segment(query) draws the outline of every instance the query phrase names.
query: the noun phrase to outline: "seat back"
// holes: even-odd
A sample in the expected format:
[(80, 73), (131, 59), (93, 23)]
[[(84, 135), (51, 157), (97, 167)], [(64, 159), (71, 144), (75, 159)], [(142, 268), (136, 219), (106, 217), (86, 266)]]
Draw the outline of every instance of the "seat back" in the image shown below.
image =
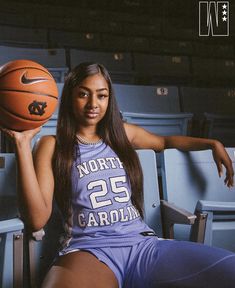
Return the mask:
[(180, 102), (178, 90), (177, 86), (155, 85), (137, 85), (117, 84), (113, 84), (115, 94), (119, 107), (122, 112), (141, 113), (180, 113)]
[(16, 186), (17, 186), (16, 171), (15, 154), (13, 153), (0, 153), (0, 220), (4, 220), (12, 218), (17, 216), (18, 210), (17, 212), (17, 207)]
[[(211, 150), (184, 152), (174, 149), (168, 149), (161, 153), (162, 173), (162, 180), (163, 198), (166, 200), (184, 208), (193, 213), (196, 207), (198, 200), (208, 200), (214, 208), (216, 203), (211, 201), (217, 201), (221, 207), (226, 204), (235, 202), (235, 187), (229, 188), (224, 184), (225, 172), (221, 178), (218, 175), (217, 168), (213, 158)], [(231, 244), (235, 248), (233, 243), (235, 238), (235, 218), (231, 219), (232, 210), (228, 213), (225, 211), (220, 211), (223, 215), (229, 214), (222, 219), (222, 217), (213, 220), (213, 224), (211, 227), (213, 236), (213, 240), (210, 244), (217, 246), (224, 246), (220, 242), (219, 238), (223, 237), (224, 238), (229, 237)], [(181, 239), (188, 240), (190, 232), (186, 227), (180, 227), (175, 224), (175, 237)], [(229, 155), (232, 160), (234, 169), (235, 169), (235, 148), (226, 148)], [(223, 248), (233, 249), (231, 246)], [(231, 238), (231, 229), (232, 231), (233, 238)]]
[(55, 49), (36, 48), (20, 47), (4, 46), (0, 46), (0, 65), (4, 65), (7, 62), (19, 59), (26, 59), (30, 60), (35, 61), (46, 67), (53, 76), (56, 82), (64, 82), (64, 78), (68, 71), (68, 67), (66, 61), (66, 50), (61, 48)]
[(123, 112), (123, 119), (132, 124), (138, 125), (151, 132), (160, 135), (187, 135), (188, 133), (189, 122), (191, 121), (193, 115), (189, 113), (177, 113), (173, 114), (167, 113), (163, 114), (157, 113), (133, 113)]
[(156, 153), (152, 150), (147, 149), (143, 150), (137, 150), (143, 173), (144, 183), (144, 218), (147, 224), (153, 229), (154, 229), (158, 236), (162, 238), (162, 226), (161, 219), (160, 202), (159, 189), (157, 173), (157, 168)]
[(222, 142), (225, 146), (234, 147), (235, 147), (235, 116), (233, 115), (222, 115), (218, 114), (204, 113), (204, 122), (203, 137), (209, 138), (216, 139)]
[(22, 232), (24, 225), (20, 219), (16, 218), (18, 213), (17, 205), (16, 184), (17, 182), (16, 171), (15, 154), (11, 153), (0, 153), (0, 287), (8, 288), (19, 287), (23, 287), (23, 232)]

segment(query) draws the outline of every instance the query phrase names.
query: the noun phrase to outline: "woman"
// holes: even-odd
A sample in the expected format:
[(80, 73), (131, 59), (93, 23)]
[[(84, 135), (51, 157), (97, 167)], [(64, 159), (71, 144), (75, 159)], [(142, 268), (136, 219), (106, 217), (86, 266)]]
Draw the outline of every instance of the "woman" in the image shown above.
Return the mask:
[(230, 159), (221, 143), (215, 140), (178, 136), (163, 137), (152, 134), (137, 126), (122, 122), (113, 92), (110, 78), (107, 71), (102, 65), (94, 63), (82, 63), (70, 72), (65, 82), (60, 106), (56, 136), (43, 136), (39, 142), (32, 157), (30, 143), (32, 139), (40, 129), (18, 132), (2, 129), (14, 139), (18, 161), (20, 185), (20, 195), (23, 217), (34, 231), (41, 229), (47, 222), (52, 212), (52, 202), (54, 195), (63, 215), (66, 234), (58, 257), (44, 280), (42, 287), (71, 287), (105, 288), (118, 287), (220, 287), (226, 282), (227, 287), (234, 287), (235, 273), (235, 255), (228, 251), (187, 242), (159, 240), (142, 219), (142, 176), (138, 158), (133, 148), (149, 148), (159, 151), (168, 148), (176, 148), (184, 151), (193, 150), (211, 149), (220, 175), (224, 164), (226, 170), (225, 185), (233, 186), (233, 170)]

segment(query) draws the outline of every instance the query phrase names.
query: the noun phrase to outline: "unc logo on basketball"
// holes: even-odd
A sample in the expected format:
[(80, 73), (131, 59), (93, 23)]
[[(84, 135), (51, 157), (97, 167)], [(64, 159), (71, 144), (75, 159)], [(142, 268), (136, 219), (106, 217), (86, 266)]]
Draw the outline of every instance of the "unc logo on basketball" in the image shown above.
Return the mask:
[(33, 101), (28, 107), (28, 109), (30, 113), (30, 114), (42, 116), (45, 112), (45, 108), (47, 107), (47, 103), (45, 102), (41, 102)]

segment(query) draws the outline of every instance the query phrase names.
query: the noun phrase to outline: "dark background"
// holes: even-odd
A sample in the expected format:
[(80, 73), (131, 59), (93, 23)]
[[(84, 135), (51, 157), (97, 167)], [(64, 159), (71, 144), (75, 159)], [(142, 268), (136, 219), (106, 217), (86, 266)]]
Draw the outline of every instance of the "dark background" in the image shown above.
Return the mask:
[[(194, 114), (192, 124), (188, 130), (188, 135), (207, 137), (214, 137), (223, 141), (226, 138), (225, 145), (235, 145), (235, 89), (234, 85), (235, 73), (235, 1), (229, 1), (230, 9), (230, 33), (228, 37), (199, 37), (199, 0), (193, 0), (101, 0), (97, 1), (87, 0), (80, 0), (76, 1), (66, 0), (49, 1), (39, 0), (18, 1), (6, 0), (0, 2), (0, 66), (13, 58), (27, 57), (35, 59), (37, 51), (41, 55), (36, 61), (49, 68), (64, 69), (64, 75), (58, 77), (57, 82), (63, 83), (63, 78), (69, 70), (80, 62), (89, 60), (99, 62), (105, 65), (110, 72), (114, 83), (119, 84), (154, 86), (162, 88), (168, 87), (170, 91), (175, 91), (176, 95), (171, 96), (178, 101), (177, 108), (173, 112)], [(217, 118), (222, 116), (224, 122), (220, 128), (220, 132), (230, 131), (227, 136), (219, 136), (208, 133), (208, 126), (205, 130), (205, 113), (215, 114)], [(212, 127), (214, 123), (212, 118), (206, 118), (206, 125)], [(156, 106), (156, 113), (161, 112), (161, 106)], [(149, 108), (143, 106), (143, 112), (149, 112)], [(44, 58), (40, 59), (42, 53)]]

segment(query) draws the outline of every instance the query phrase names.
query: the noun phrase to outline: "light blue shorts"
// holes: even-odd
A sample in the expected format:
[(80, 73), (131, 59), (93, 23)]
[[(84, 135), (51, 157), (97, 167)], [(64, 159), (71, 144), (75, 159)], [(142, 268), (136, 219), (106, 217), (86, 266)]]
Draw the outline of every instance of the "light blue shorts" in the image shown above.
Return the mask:
[(161, 240), (156, 237), (144, 237), (143, 241), (133, 246), (84, 249), (97, 257), (101, 261), (107, 265), (115, 273), (120, 288), (153, 288), (151, 287), (164, 288), (177, 287), (218, 288), (224, 287), (231, 288), (235, 288), (235, 254), (226, 250), (192, 242), (169, 240)]

